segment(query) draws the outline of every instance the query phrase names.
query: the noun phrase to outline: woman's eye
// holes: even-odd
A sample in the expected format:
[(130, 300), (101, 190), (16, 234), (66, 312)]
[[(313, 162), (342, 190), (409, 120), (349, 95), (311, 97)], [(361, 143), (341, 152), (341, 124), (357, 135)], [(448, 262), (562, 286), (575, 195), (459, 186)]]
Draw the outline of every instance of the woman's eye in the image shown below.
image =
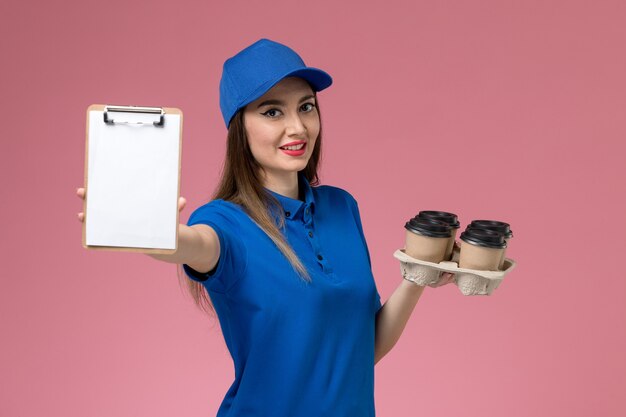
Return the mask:
[(312, 111), (315, 107), (313, 103), (305, 103), (301, 106), (301, 110), (305, 112), (307, 112)]
[(270, 109), (263, 113), (262, 114), (268, 117), (273, 118), (278, 116), (279, 114), (280, 116), (280, 111), (277, 109)]

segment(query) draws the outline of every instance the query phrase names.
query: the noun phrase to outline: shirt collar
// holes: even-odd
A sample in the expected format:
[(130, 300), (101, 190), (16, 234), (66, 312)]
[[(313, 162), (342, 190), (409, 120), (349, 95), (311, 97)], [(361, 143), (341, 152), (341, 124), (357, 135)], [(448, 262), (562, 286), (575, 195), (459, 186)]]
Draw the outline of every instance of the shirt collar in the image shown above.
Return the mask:
[(286, 219), (293, 220), (301, 220), (306, 223), (310, 222), (314, 213), (315, 203), (312, 188), (302, 172), (298, 172), (299, 186), (299, 190), (304, 197), (304, 201), (287, 197), (277, 193), (267, 188), (264, 188), (278, 199), (283, 209)]

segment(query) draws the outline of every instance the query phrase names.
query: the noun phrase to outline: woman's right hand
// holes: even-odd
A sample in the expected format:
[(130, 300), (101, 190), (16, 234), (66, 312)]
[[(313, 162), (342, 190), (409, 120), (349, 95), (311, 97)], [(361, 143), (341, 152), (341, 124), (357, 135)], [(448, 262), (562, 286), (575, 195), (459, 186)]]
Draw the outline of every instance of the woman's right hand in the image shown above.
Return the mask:
[[(179, 197), (178, 206), (179, 212), (183, 210), (186, 204), (186, 200), (183, 196)], [(77, 188), (76, 191), (76, 195), (83, 200), (85, 199), (85, 188)], [(84, 222), (84, 212), (80, 212), (77, 214), (79, 222)]]
[[(85, 196), (85, 188), (77, 188), (76, 191), (77, 196), (83, 200), (84, 200)], [(79, 212), (78, 215), (78, 220), (81, 222), (85, 221), (84, 220), (84, 214), (83, 212)]]

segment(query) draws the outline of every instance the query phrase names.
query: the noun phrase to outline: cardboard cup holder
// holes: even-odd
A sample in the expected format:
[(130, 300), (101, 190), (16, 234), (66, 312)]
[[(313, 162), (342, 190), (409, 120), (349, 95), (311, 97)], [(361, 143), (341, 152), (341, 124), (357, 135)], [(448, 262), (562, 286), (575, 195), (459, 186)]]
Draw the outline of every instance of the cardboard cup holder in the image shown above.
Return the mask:
[(443, 261), (439, 263), (434, 263), (413, 258), (409, 256), (405, 253), (405, 249), (398, 249), (393, 256), (401, 262), (401, 272), (403, 277), (421, 286), (426, 286), (437, 287), (441, 278), (441, 272), (449, 272), (455, 274), (455, 284), (459, 289), (463, 295), (491, 295), (500, 284), (503, 279), (516, 265), (513, 259), (505, 258), (503, 265), (503, 269), (499, 271), (485, 271), (462, 268), (458, 268), (459, 248), (455, 246), (451, 261)]

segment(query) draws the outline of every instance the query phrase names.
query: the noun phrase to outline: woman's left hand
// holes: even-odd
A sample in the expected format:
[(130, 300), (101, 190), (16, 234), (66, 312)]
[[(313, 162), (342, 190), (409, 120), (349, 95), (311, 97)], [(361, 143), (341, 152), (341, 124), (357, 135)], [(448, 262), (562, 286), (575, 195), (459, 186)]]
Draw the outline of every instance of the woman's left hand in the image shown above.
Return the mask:
[(447, 272), (442, 272), (440, 278), (438, 282), (433, 284), (429, 284), (429, 286), (434, 288), (442, 286), (450, 283), (455, 282), (455, 274)]

